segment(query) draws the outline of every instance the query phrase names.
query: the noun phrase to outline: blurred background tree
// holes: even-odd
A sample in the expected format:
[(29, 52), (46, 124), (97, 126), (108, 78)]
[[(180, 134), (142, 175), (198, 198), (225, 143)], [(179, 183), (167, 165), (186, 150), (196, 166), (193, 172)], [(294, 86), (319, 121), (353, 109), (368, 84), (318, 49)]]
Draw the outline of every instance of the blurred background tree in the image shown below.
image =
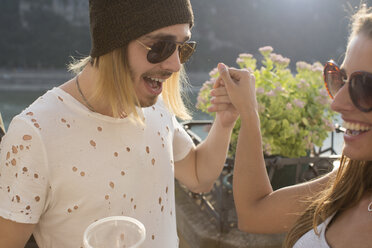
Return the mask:
[[(256, 53), (259, 47), (269, 45), (275, 47), (277, 53), (285, 54), (293, 61), (324, 62), (330, 58), (341, 61), (346, 44), (348, 18), (350, 10), (349, 6), (356, 7), (360, 4), (359, 0), (230, 0), (191, 0), (195, 13), (196, 21), (193, 31), (193, 39), (199, 42), (196, 54), (187, 65), (188, 71), (197, 72), (207, 72), (220, 61), (234, 66), (237, 55), (245, 52)], [(74, 0), (0, 0), (0, 68), (64, 68), (70, 60), (70, 56), (83, 56), (89, 54), (90, 46), (88, 8), (88, 1)], [(367, 0), (367, 4), (372, 5), (372, 0)]]

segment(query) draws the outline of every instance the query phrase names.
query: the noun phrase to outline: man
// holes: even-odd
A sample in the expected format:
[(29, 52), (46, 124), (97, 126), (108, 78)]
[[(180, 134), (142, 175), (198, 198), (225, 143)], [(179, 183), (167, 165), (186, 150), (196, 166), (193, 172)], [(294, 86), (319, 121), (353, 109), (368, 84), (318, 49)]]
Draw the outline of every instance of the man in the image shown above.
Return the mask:
[(189, 0), (90, 0), (90, 16), (92, 47), (90, 56), (70, 67), (81, 71), (77, 76), (59, 87), (47, 92), (13, 120), (1, 144), (0, 179), (0, 247), (23, 247), (32, 232), (40, 247), (83, 247), (83, 233), (87, 226), (97, 220), (108, 216), (123, 215), (136, 218), (144, 224), (147, 233), (144, 247), (178, 247), (176, 228), (174, 188), (174, 176), (182, 183), (195, 192), (209, 191), (223, 168), (231, 132), (238, 115), (231, 104), (223, 87), (217, 87), (211, 110), (217, 112), (215, 122), (206, 141), (196, 148), (175, 117), (189, 117), (180, 96), (181, 85), (179, 81), (183, 63), (190, 57), (196, 45), (190, 41), (193, 14)]

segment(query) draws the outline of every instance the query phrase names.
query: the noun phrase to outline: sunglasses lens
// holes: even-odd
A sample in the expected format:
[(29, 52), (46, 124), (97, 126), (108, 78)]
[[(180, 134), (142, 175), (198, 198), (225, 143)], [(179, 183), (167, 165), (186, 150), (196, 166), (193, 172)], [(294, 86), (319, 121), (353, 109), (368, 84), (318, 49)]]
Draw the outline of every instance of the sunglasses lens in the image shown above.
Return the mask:
[[(170, 41), (159, 41), (157, 42), (151, 46), (151, 50), (147, 53), (147, 58), (150, 63), (159, 63), (165, 60), (171, 56), (175, 51), (177, 47), (177, 43)], [(191, 56), (194, 53), (196, 45), (196, 42), (187, 42), (179, 46), (179, 52), (180, 60), (181, 64), (186, 62)]]
[(159, 63), (165, 60), (171, 56), (174, 52), (176, 50), (177, 44), (173, 42), (165, 41), (157, 41), (152, 47), (151, 45), (151, 50), (148, 52), (147, 57), (147, 58), (150, 63)]
[(372, 74), (367, 73), (363, 72), (358, 72), (356, 73), (355, 73), (350, 76), (351, 80), (350, 81), (349, 88), (350, 96), (355, 106), (362, 111), (367, 112), (371, 111), (372, 109)]
[(328, 64), (327, 64), (324, 70), (324, 79), (326, 88), (332, 100), (340, 88), (344, 85), (344, 82), (340, 71), (336, 65), (330, 63)]
[(189, 59), (193, 54), (195, 50), (196, 46), (196, 42), (186, 42), (186, 43), (181, 46), (180, 45), (179, 52), (180, 60), (181, 64), (182, 64), (189, 60)]

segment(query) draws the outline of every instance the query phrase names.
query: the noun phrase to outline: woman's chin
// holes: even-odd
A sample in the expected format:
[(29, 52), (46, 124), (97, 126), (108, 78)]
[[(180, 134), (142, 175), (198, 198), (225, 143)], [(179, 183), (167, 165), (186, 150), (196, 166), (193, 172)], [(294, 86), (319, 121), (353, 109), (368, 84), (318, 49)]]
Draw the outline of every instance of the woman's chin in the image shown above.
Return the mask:
[(372, 161), (372, 153), (367, 149), (356, 149), (355, 147), (351, 147), (347, 145), (346, 144), (343, 150), (343, 154), (347, 157), (353, 160), (364, 161)]

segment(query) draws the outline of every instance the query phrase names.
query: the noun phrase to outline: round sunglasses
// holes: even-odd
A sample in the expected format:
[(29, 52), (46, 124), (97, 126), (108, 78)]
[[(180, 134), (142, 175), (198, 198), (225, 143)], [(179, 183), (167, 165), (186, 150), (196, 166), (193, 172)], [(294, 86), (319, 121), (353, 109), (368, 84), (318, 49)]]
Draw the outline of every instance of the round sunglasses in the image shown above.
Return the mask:
[(178, 47), (179, 56), (181, 64), (185, 63), (191, 57), (195, 50), (196, 46), (196, 42), (194, 41), (189, 41), (184, 43), (172, 41), (164, 40), (160, 40), (156, 42), (151, 46), (144, 45), (141, 41), (137, 40), (136, 41), (140, 44), (144, 47), (144, 48), (148, 50), (147, 58), (148, 62), (152, 63), (154, 64), (159, 63), (164, 61), (172, 55)]
[[(348, 83), (348, 88), (350, 97), (353, 103), (360, 111), (364, 112), (368, 112), (372, 111), (372, 73), (367, 72), (363, 71), (355, 71), (350, 75)], [(343, 87), (346, 82), (347, 78), (345, 71), (340, 69), (338, 65), (332, 60), (328, 61), (324, 68), (324, 76), (325, 86), (328, 92), (329, 96), (333, 99), (337, 92)]]

